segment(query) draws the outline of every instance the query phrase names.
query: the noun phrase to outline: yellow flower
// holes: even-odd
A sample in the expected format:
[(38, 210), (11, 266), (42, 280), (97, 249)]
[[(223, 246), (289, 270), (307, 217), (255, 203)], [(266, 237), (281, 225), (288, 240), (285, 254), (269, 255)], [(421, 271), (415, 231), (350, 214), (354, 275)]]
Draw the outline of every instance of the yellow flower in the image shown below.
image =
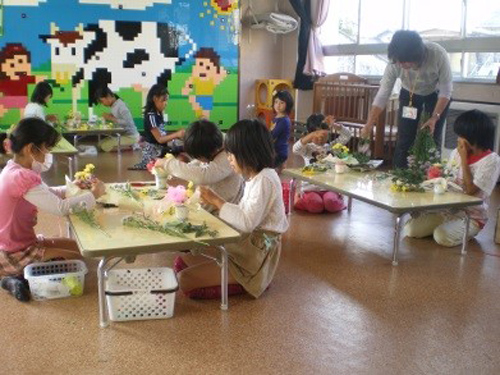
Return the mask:
[(192, 190), (194, 186), (194, 183), (191, 181), (190, 181), (187, 186), (188, 191), (189, 190)]
[(407, 186), (403, 186), (402, 189), (403, 192), (405, 192), (409, 191), (409, 188)]

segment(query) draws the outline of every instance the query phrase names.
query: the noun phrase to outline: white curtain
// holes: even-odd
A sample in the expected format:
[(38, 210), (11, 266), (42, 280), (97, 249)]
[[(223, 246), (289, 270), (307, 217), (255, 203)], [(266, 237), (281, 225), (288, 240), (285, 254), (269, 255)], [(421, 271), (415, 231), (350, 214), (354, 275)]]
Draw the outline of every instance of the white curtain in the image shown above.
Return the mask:
[(324, 61), (324, 57), (321, 43), (319, 39), (319, 29), (323, 24), (326, 21), (330, 5), (330, 0), (311, 0), (311, 30), (309, 38), (308, 50), (303, 72), (304, 74), (312, 76), (321, 76), (325, 75)]

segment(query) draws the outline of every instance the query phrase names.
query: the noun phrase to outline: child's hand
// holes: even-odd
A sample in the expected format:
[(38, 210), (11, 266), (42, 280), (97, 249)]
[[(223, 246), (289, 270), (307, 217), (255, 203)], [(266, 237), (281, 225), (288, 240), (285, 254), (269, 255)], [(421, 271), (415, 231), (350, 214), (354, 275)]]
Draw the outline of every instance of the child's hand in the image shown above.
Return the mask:
[(338, 123), (336, 123), (336, 119), (332, 116), (330, 115), (325, 118), (325, 122), (331, 130), (334, 129), (338, 131), (342, 128), (342, 125)]
[(327, 142), (329, 134), (330, 133), (326, 130), (318, 130), (311, 133), (310, 134), (311, 138), (309, 140), (317, 145), (323, 145)]
[(97, 179), (95, 179), (92, 183), (91, 189), (90, 190), (96, 199), (97, 199), (106, 193), (106, 188), (105, 184), (101, 181)]
[(200, 193), (200, 199), (203, 204), (206, 204), (214, 206), (218, 209), (220, 210), (224, 204), (225, 203), (226, 203), (224, 199), (222, 198), (216, 193), (211, 189), (205, 186), (201, 186), (199, 187)]
[(181, 129), (177, 131), (174, 134), (174, 136), (178, 139), (180, 139), (184, 138), (185, 133), (185, 129)]
[(168, 160), (164, 158), (159, 158), (158, 160), (157, 158), (154, 164), (154, 168), (158, 168), (163, 169), (166, 161)]
[(471, 149), (471, 145), (470, 144), (466, 139), (459, 137), (458, 139), (457, 150), (462, 160), (462, 161), (466, 161)]
[(58, 116), (55, 114), (51, 114), (46, 116), (46, 120), (53, 123), (58, 123), (59, 121)]
[(108, 113), (103, 113), (102, 116), (106, 121), (114, 121), (115, 118), (112, 114)]

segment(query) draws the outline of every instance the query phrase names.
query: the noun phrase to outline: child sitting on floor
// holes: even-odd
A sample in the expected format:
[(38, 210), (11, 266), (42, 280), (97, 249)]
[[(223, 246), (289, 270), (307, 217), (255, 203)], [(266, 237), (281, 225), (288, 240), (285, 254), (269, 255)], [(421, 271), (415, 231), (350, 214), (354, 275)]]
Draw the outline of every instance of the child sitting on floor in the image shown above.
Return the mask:
[[(321, 159), (326, 156), (331, 149), (328, 139), (330, 136), (330, 129), (335, 129), (339, 134), (335, 141), (337, 143), (346, 144), (352, 136), (350, 131), (341, 124), (335, 123), (335, 119), (331, 116), (326, 117), (321, 114), (312, 114), (307, 120), (306, 125), (308, 134), (303, 137), (294, 144), (293, 149), (293, 153), (303, 156), (306, 165)], [(342, 195), (334, 192), (321, 190), (321, 188), (306, 182), (302, 182), (294, 205), (294, 209), (306, 211), (313, 213), (321, 213), (325, 211), (332, 213), (345, 209), (345, 206)]]
[[(219, 211), (219, 217), (233, 226), (242, 233), (241, 241), (226, 246), (229, 260), (229, 293), (234, 294), (246, 291), (256, 298), (264, 292), (271, 282), (277, 267), (281, 251), (281, 235), (289, 228), (284, 208), (280, 179), (274, 169), (274, 150), (271, 136), (266, 126), (257, 120), (242, 120), (233, 125), (227, 133), (225, 141), (225, 149), (229, 156), (229, 161), (234, 170), (247, 180), (242, 198), (238, 204), (229, 203), (209, 188), (201, 187), (201, 198), (204, 203), (215, 206)], [(202, 256), (187, 255), (176, 260), (176, 264), (181, 290), (192, 298), (220, 298), (220, 270), (216, 263)]]
[(67, 238), (44, 238), (35, 234), (34, 227), (37, 222), (37, 211), (42, 210), (51, 214), (62, 216), (69, 214), (72, 208), (84, 203), (90, 210), (95, 204), (96, 199), (105, 193), (105, 185), (96, 179), (89, 191), (73, 198), (65, 198), (65, 187), (51, 188), (42, 182), (40, 174), (50, 169), (52, 162), (51, 148), (57, 143), (60, 137), (57, 131), (44, 121), (37, 118), (28, 118), (20, 121), (10, 135), (0, 143), (0, 153), (11, 152), (13, 157), (0, 174), (0, 200), (2, 207), (0, 214), (0, 268), (1, 286), (22, 302), (31, 299), (27, 283), (22, 277), (24, 267), (31, 263), (59, 257), (70, 259), (79, 258), (79, 251), (75, 241)]
[[(191, 181), (196, 185), (206, 185), (210, 187), (226, 201), (230, 203), (238, 203), (243, 193), (243, 178), (232, 169), (228, 159), (228, 154), (223, 148), (223, 135), (219, 128), (213, 123), (207, 120), (202, 119), (192, 123), (187, 129), (184, 138), (184, 151), (195, 160), (188, 163), (173, 158), (157, 160), (155, 166), (164, 169), (168, 174), (182, 179)], [(214, 207), (207, 207), (209, 211), (214, 211)]]
[[(129, 109), (122, 99), (107, 87), (100, 87), (96, 93), (96, 100), (106, 107), (110, 107), (112, 113), (103, 113), (102, 116), (106, 121), (111, 121), (117, 126), (125, 129), (126, 132), (120, 137), (120, 146), (132, 146), (138, 143), (140, 137), (131, 113)], [(118, 137), (107, 137), (99, 143), (99, 147), (105, 152), (109, 152), (118, 147)]]
[[(489, 198), (498, 180), (500, 172), (500, 156), (492, 151), (495, 129), (493, 123), (487, 115), (477, 110), (472, 110), (463, 113), (457, 117), (454, 126), (454, 130), (458, 137), (458, 144), (456, 149), (452, 151), (447, 167), (455, 172), (456, 183), (462, 187), (465, 194), (480, 197), (483, 201), (483, 205), (473, 206), (466, 209), (470, 219), (468, 235), (468, 239), (475, 237), (487, 222), (487, 211)], [(450, 212), (430, 213), (412, 217), (405, 225), (404, 232), (408, 237), (423, 238), (431, 235), (438, 244), (448, 247), (458, 246), (463, 243), (464, 223), (463, 216)]]
[(175, 139), (182, 139), (184, 135), (184, 129), (175, 132), (167, 135), (164, 126), (165, 126), (163, 114), (167, 104), (169, 94), (166, 87), (160, 84), (154, 84), (151, 88), (148, 93), (144, 110), (144, 143), (142, 153), (142, 161), (128, 169), (135, 170), (146, 170), (148, 163), (155, 159), (164, 155), (172, 150), (167, 144)]
[(54, 114), (50, 114), (46, 115), (44, 107), (48, 107), (47, 106), (53, 95), (53, 91), (49, 83), (44, 81), (38, 83), (35, 88), (31, 96), (30, 101), (25, 108), (23, 118), (35, 117), (47, 121), (51, 123), (56, 123), (58, 120), (58, 116)]

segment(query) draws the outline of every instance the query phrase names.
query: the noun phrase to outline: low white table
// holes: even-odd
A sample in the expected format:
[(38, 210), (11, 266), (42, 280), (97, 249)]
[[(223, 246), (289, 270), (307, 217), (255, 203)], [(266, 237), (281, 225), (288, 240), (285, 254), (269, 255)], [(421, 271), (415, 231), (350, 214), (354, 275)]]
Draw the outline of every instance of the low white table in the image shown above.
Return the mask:
[(448, 192), (440, 195), (429, 192), (420, 193), (416, 192), (391, 192), (386, 184), (378, 183), (367, 177), (367, 173), (376, 173), (372, 172), (365, 173), (350, 171), (343, 174), (337, 174), (332, 170), (311, 175), (302, 173), (302, 168), (297, 169), (285, 169), (282, 174), (291, 177), (289, 210), (290, 214), (293, 209), (296, 180), (306, 181), (325, 189), (339, 193), (348, 197), (348, 211), (351, 211), (352, 199), (356, 199), (378, 207), (395, 214), (395, 225), (392, 262), (393, 266), (398, 264), (399, 240), (403, 216), (409, 213), (449, 209), (455, 209), (462, 210), (465, 214), (464, 220), (465, 228), (461, 253), (466, 254), (467, 239), (469, 224), (469, 217), (464, 209), (468, 207), (481, 204), (482, 200), (478, 198), (461, 193)]
[[(97, 271), (98, 281), (100, 326), (105, 328), (109, 323), (105, 291), (105, 282), (108, 270), (112, 268), (122, 260), (144, 254), (163, 252), (169, 252), (174, 253), (204, 246), (194, 241), (194, 234), (188, 239), (177, 238), (153, 231), (122, 226), (122, 219), (133, 212), (118, 208), (107, 208), (97, 207), (96, 216), (103, 230), (96, 229), (83, 222), (76, 216), (70, 215), (69, 219), (71, 232), (76, 241), (83, 256), (92, 258), (101, 257)], [(196, 239), (205, 242), (219, 250), (221, 254), (221, 261), (217, 263), (221, 268), (221, 310), (228, 310), (228, 259), (224, 244), (236, 242), (240, 239), (240, 234), (231, 227), (206, 211), (201, 209), (197, 211), (190, 211), (189, 221), (194, 224), (201, 224), (205, 222), (211, 230), (218, 230), (218, 236), (214, 238), (208, 237), (200, 237)], [(117, 201), (112, 196), (109, 201)], [(115, 262), (110, 264), (114, 258)], [(111, 192), (110, 194), (119, 194)]]

